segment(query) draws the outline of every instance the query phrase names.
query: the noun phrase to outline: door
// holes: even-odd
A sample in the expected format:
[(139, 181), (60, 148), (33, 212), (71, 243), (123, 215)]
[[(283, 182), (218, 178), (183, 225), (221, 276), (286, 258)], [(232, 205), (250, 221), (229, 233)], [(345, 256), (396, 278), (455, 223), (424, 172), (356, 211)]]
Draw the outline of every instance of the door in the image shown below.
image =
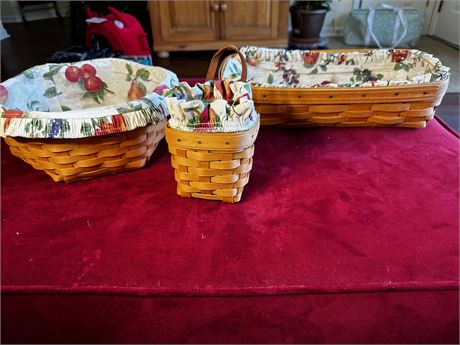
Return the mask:
[(279, 0), (263, 0), (251, 1), (220, 1), (221, 39), (228, 40), (268, 39), (276, 39), (278, 36), (279, 14)]
[(205, 41), (213, 41), (219, 39), (218, 30), (216, 22), (216, 15), (219, 11), (219, 7), (217, 1), (158, 1), (158, 8), (160, 13), (161, 23), (161, 35), (163, 40), (168, 42)]
[(456, 0), (444, 0), (436, 2), (435, 11), (432, 22), (430, 26), (430, 34), (442, 39), (458, 47), (460, 38), (459, 39), (460, 19), (460, 1)]

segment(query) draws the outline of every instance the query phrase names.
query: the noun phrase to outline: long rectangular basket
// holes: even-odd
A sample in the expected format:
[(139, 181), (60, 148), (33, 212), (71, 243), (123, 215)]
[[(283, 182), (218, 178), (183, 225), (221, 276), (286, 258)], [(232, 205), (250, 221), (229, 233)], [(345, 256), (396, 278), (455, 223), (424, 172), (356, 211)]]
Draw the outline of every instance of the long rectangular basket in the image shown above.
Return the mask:
[(426, 127), (426, 122), (432, 119), (434, 115), (434, 110), (440, 103), (447, 89), (448, 81), (444, 80), (426, 85), (406, 85), (377, 88), (373, 87), (349, 88), (317, 88), (291, 89), (271, 87), (251, 87), (256, 109), (261, 114), (261, 125), (306, 126), (340, 126), (347, 127), (352, 126), (363, 127), (386, 126), (417, 128)]
[[(415, 84), (383, 86), (335, 87), (287, 87), (252, 83), (251, 87), (256, 108), (261, 117), (261, 125), (279, 125), (291, 127), (328, 126), (359, 127), (372, 127), (383, 126), (417, 128), (422, 128), (426, 126), (426, 122), (433, 118), (435, 109), (440, 103), (447, 89), (449, 78), (442, 80)], [(324, 53), (334, 53), (369, 52), (363, 48), (354, 50), (331, 50), (317, 51)], [(223, 62), (220, 71), (220, 76), (224, 77), (227, 62), (238, 57), (234, 55)], [(249, 65), (248, 70), (248, 80), (252, 79), (251, 72), (258, 68), (251, 65), (251, 60), (246, 56)]]

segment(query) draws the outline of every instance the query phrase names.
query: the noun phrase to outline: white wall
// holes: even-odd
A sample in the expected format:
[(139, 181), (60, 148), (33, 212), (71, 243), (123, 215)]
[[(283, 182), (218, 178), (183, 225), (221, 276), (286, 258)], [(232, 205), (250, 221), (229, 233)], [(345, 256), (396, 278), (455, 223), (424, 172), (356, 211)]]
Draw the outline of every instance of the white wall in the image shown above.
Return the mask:
[[(0, 0), (1, 5), (0, 9), (1, 19), (3, 23), (21, 22), (22, 20), (19, 8), (16, 0)], [(38, 4), (33, 6), (28, 7), (26, 11), (26, 17), (29, 21), (56, 17), (54, 9), (51, 5), (42, 5)], [(69, 1), (58, 1), (58, 7), (61, 15), (65, 15), (66, 10), (68, 6)]]
[(321, 33), (321, 36), (324, 37), (343, 36), (343, 29), (345, 25), (348, 15), (352, 11), (354, 0), (333, 0), (331, 7), (331, 11), (328, 12), (325, 19)]
[[(333, 0), (331, 4), (331, 10), (327, 13), (320, 36), (325, 37), (343, 36), (343, 29), (345, 25), (348, 15), (353, 8), (355, 0)], [(292, 28), (291, 23), (291, 19), (289, 17), (289, 32)], [(294, 0), (290, 0), (290, 4), (293, 4)]]

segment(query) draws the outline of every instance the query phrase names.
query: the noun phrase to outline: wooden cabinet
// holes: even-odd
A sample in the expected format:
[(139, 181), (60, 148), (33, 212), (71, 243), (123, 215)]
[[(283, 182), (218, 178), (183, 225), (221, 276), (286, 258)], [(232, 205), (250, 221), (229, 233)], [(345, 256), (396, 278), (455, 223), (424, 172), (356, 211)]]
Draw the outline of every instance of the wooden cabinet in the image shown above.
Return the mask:
[(278, 26), (279, 14), (279, 1), (274, 1), (267, 0), (263, 1), (234, 1), (226, 2), (220, 6), (223, 10), (221, 18), (221, 39), (238, 40), (242, 38), (251, 39), (256, 39), (277, 40), (279, 28)]
[(170, 1), (156, 0), (149, 2), (149, 9), (152, 26), (154, 42), (154, 51), (160, 52), (187, 50), (206, 50), (217, 49), (226, 44), (247, 45), (251, 44), (275, 47), (287, 47), (288, 37), (288, 12), (289, 4), (288, 0), (274, 0), (242, 1), (229, 0), (213, 1)]
[[(160, 31), (161, 39), (167, 42), (181, 42), (189, 40), (200, 41), (198, 42), (218, 40), (218, 33), (215, 13), (209, 10), (212, 5), (212, 1), (159, 1), (157, 7), (159, 11), (161, 26)], [(158, 21), (158, 18), (152, 18), (152, 20)]]

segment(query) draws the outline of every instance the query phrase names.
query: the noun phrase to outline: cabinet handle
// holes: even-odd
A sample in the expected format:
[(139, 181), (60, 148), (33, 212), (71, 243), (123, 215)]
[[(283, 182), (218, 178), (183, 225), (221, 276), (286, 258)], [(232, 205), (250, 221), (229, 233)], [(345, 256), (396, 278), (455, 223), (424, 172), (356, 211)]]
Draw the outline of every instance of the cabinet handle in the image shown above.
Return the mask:
[(219, 5), (217, 4), (212, 4), (211, 8), (213, 12), (218, 12), (219, 10)]
[(224, 12), (226, 11), (228, 7), (226, 3), (222, 3), (224, 4), (221, 4), (220, 9), (223, 13)]

